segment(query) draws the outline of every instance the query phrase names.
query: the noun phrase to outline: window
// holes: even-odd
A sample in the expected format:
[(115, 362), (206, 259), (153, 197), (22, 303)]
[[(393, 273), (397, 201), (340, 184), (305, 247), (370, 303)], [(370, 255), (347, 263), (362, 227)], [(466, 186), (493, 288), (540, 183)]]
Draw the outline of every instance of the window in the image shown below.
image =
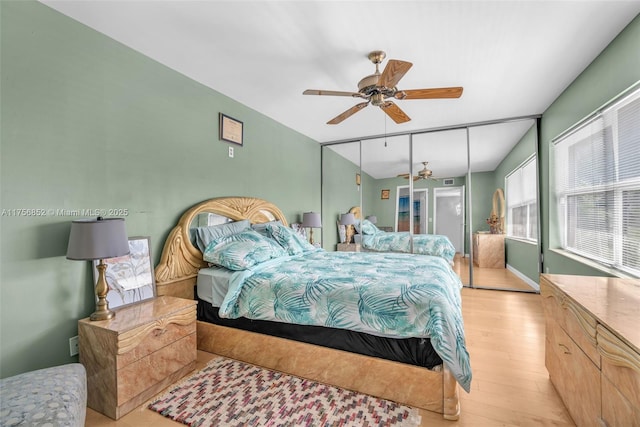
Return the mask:
[(537, 176), (536, 172), (537, 166), (536, 157), (533, 156), (509, 174), (505, 179), (507, 216), (507, 236), (517, 238), (529, 240), (535, 242), (537, 241), (537, 205), (536, 188)]
[(640, 274), (640, 88), (615, 102), (554, 142), (552, 149), (559, 225), (562, 248), (610, 267), (625, 271), (634, 275)]

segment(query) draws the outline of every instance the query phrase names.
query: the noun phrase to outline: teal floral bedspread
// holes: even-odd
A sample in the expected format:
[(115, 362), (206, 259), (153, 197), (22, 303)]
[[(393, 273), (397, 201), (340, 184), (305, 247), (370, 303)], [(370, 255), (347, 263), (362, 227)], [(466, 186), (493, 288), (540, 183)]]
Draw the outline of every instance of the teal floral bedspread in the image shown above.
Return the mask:
[[(380, 231), (373, 234), (362, 234), (362, 246), (366, 249), (371, 251), (386, 252), (402, 252), (407, 253), (411, 252), (411, 235), (407, 232), (388, 232)], [(447, 236), (442, 235), (424, 234), (413, 234), (413, 253), (418, 254), (439, 256), (444, 258), (452, 263), (456, 252), (453, 245)]]
[(463, 388), (469, 392), (472, 375), (464, 335), (460, 291), (462, 284), (445, 259), (433, 256), (419, 256), (397, 253), (330, 252), (319, 250), (301, 255), (277, 258), (233, 274), (227, 294), (220, 308), (220, 316), (230, 318), (246, 317), (251, 319), (266, 320), (349, 329), (371, 334), (390, 337), (429, 337), (434, 348)]
[[(362, 247), (369, 251), (382, 252), (392, 252), (411, 253), (425, 255), (439, 256), (444, 258), (452, 264), (456, 252), (455, 248), (447, 236), (431, 234), (411, 234), (408, 232), (386, 232), (381, 230), (368, 220), (364, 219), (361, 223), (356, 223), (356, 229), (361, 236), (361, 241)], [(413, 239), (413, 251), (410, 245)]]

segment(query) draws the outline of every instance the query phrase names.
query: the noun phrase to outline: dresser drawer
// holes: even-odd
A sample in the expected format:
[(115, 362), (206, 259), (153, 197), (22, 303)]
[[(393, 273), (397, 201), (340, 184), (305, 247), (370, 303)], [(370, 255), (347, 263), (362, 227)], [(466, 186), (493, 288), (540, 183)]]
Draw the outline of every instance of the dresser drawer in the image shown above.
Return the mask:
[(637, 396), (629, 398), (628, 396), (623, 395), (609, 379), (603, 375), (602, 378), (602, 415), (603, 425), (607, 427), (625, 426), (626, 427), (640, 427), (640, 409)]
[(196, 338), (196, 334), (193, 333), (133, 363), (118, 371), (117, 400), (117, 406), (122, 405), (131, 399), (150, 389), (155, 385), (160, 383), (167, 377), (193, 362), (194, 364), (197, 357)]
[(565, 331), (599, 369), (601, 364), (600, 355), (597, 349), (596, 330), (597, 322), (595, 318), (574, 301), (570, 299), (554, 285), (550, 284), (543, 279), (541, 282), (541, 294), (544, 299), (544, 305), (545, 315), (547, 319), (554, 319)]
[(120, 369), (141, 359), (158, 350), (163, 348), (180, 339), (196, 332), (196, 324), (195, 320), (196, 316), (194, 308), (190, 308), (167, 317), (159, 319), (151, 323), (141, 326), (121, 335), (118, 342), (116, 369)]
[[(602, 366), (603, 388), (606, 380), (608, 392), (603, 392), (603, 417), (609, 426), (618, 425), (640, 425), (640, 355), (633, 349), (621, 340), (603, 325), (598, 325), (597, 332), (598, 348), (602, 356)], [(619, 402), (614, 396), (620, 396)], [(635, 424), (628, 421), (635, 419)], [(617, 419), (625, 422), (619, 423)]]
[(601, 401), (600, 372), (598, 368), (591, 360), (566, 333), (558, 324), (548, 320), (546, 328), (546, 338), (545, 361), (552, 382), (558, 391), (574, 421), (580, 426), (596, 426), (601, 415)]

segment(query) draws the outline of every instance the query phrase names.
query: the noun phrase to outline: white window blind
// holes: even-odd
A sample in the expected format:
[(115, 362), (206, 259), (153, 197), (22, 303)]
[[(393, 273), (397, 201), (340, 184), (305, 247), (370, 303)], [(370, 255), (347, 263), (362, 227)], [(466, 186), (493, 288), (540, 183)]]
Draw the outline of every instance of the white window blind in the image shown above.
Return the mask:
[(507, 220), (507, 235), (511, 237), (519, 238), (533, 241), (537, 241), (537, 199), (536, 195), (537, 183), (537, 173), (536, 175), (537, 163), (535, 156), (526, 161), (507, 176), (505, 180), (506, 194)]
[(552, 147), (556, 196), (562, 248), (605, 265), (640, 276), (640, 88), (630, 94), (615, 102), (587, 121), (556, 141)]

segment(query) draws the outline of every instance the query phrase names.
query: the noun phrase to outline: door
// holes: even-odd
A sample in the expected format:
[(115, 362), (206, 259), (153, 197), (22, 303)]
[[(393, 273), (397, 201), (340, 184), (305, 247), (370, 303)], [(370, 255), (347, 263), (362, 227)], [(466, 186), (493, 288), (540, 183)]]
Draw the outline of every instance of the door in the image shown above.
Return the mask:
[(460, 187), (454, 187), (448, 188), (442, 187), (434, 189), (434, 234), (443, 235), (447, 236), (454, 246), (457, 253), (464, 254), (464, 186)]

